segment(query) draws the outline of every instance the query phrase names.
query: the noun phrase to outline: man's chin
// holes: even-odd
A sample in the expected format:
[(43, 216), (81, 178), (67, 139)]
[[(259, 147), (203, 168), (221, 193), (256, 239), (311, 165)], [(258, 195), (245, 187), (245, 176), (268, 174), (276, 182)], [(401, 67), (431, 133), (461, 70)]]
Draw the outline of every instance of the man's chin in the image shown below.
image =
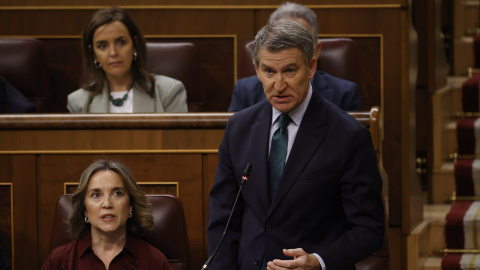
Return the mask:
[(291, 111), (291, 105), (288, 103), (277, 103), (272, 105), (275, 109), (282, 113), (287, 113)]

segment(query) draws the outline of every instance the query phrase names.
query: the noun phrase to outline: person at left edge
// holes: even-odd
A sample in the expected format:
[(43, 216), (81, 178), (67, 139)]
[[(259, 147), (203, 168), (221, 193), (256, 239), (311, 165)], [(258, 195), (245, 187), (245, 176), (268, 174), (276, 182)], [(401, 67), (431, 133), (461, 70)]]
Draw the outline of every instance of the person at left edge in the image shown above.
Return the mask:
[(123, 9), (116, 7), (112, 7), (99, 10), (93, 14), (83, 31), (82, 42), (83, 59), (87, 81), (84, 87), (72, 93), (68, 97), (67, 109), (73, 113), (94, 113), (179, 112), (187, 112), (187, 96), (185, 88), (182, 82), (166, 76), (154, 75), (148, 72), (146, 65), (147, 54), (145, 41), (138, 27)]

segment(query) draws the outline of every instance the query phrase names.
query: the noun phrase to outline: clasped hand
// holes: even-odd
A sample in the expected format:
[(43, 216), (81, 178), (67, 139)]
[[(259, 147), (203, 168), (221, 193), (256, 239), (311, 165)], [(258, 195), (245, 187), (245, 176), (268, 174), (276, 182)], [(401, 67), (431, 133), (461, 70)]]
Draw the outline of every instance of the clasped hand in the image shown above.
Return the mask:
[(296, 249), (283, 249), (283, 253), (287, 256), (295, 258), (292, 260), (283, 260), (275, 259), (267, 263), (267, 270), (278, 270), (287, 269), (310, 270), (320, 270), (321, 267), (320, 263), (315, 255), (306, 253), (301, 247)]

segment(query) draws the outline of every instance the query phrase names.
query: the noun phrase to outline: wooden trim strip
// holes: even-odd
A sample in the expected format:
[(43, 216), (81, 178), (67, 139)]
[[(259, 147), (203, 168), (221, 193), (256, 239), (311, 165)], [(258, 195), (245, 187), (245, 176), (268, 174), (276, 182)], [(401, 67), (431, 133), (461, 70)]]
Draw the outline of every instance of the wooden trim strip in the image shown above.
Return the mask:
[(150, 114), (138, 114), (133, 114), (7, 114), (0, 116), (0, 130), (18, 130), (47, 129), (69, 130), (70, 129), (172, 129), (190, 129), (194, 128), (211, 129), (224, 129), (228, 120), (233, 113), (172, 113)]
[[(150, 114), (85, 114), (6, 114), (0, 116), (0, 130), (33, 130), (37, 129), (56, 130), (89, 129), (192, 129), (196, 128), (207, 129), (224, 129), (228, 120), (234, 113), (172, 113)], [(366, 127), (369, 127), (370, 112), (348, 112)]]
[[(146, 9), (151, 10), (153, 9), (158, 10), (200, 10), (198, 9), (207, 10), (224, 10), (228, 9), (239, 10), (277, 9), (279, 5), (120, 5), (121, 8), (129, 10), (142, 10)], [(349, 4), (345, 5), (325, 5), (304, 5), (312, 9), (402, 9), (405, 7), (400, 4), (361, 4), (353, 5)], [(45, 6), (4, 6), (0, 7), (0, 10), (28, 10), (26, 11), (35, 10), (96, 10), (110, 6)]]
[(469, 253), (480, 254), (480, 249), (440, 249), (442, 250), (438, 250), (437, 253), (445, 254), (448, 253)]
[[(13, 265), (15, 261), (14, 259), (15, 255), (14, 242), (15, 244), (14, 237), (14, 222), (13, 199), (13, 183), (0, 183), (0, 186), (9, 186), (10, 188), (10, 200), (11, 200), (10, 204), (11, 224), (11, 241), (12, 263)], [(14, 266), (12, 266), (12, 269), (14, 269)]]
[(138, 182), (136, 183), (140, 186), (146, 186), (151, 185), (149, 186), (160, 185), (175, 185), (176, 187), (176, 197), (180, 197), (180, 184), (177, 180), (177, 182)]
[(181, 149), (179, 150), (37, 150), (30, 150), (22, 151), (24, 150), (14, 151), (0, 151), (0, 155), (25, 154), (52, 155), (73, 154), (127, 154), (217, 154), (219, 149), (201, 149), (197, 150), (187, 149)]
[[(175, 39), (180, 39), (184, 38), (189, 39), (193, 38), (202, 39), (225, 38), (232, 38), (235, 42), (237, 38), (237, 34), (218, 34), (208, 35), (204, 34), (194, 35), (169, 35), (153, 34), (148, 35), (144, 35), (144, 38), (147, 39), (151, 38), (152, 39), (158, 38)], [(27, 38), (48, 39), (82, 39), (81, 35), (0, 35), (0, 38)]]

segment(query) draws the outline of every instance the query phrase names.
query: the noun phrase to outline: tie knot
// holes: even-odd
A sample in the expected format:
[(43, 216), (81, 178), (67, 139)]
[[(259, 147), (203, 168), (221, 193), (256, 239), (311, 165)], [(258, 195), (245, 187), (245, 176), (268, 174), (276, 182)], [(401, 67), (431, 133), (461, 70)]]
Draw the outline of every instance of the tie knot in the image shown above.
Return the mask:
[(291, 120), (291, 118), (286, 114), (281, 114), (279, 117), (278, 124), (278, 128), (286, 128)]

